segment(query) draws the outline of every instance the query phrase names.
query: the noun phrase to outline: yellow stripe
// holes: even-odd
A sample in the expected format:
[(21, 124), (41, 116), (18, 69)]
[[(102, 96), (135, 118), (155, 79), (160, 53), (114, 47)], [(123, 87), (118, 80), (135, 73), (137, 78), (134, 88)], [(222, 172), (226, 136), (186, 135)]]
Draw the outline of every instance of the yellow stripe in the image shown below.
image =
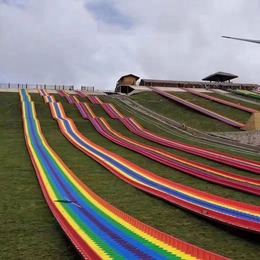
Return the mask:
[(90, 107), (87, 103), (84, 103), (85, 107), (86, 107), (88, 112), (90, 113), (93, 118), (96, 118), (96, 116)]

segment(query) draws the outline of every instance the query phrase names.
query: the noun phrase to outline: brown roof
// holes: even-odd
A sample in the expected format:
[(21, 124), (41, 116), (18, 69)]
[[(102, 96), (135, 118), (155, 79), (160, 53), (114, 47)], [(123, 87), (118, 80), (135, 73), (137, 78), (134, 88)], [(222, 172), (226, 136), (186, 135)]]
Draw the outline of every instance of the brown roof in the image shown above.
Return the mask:
[(238, 77), (238, 76), (233, 74), (219, 71), (204, 78), (201, 80), (208, 81), (218, 81), (222, 82), (233, 79)]
[(137, 81), (140, 77), (137, 76), (133, 74), (127, 74), (129, 75), (125, 75), (120, 78), (117, 82), (121, 80), (126, 77), (130, 76), (134, 76), (132, 77), (136, 78)]

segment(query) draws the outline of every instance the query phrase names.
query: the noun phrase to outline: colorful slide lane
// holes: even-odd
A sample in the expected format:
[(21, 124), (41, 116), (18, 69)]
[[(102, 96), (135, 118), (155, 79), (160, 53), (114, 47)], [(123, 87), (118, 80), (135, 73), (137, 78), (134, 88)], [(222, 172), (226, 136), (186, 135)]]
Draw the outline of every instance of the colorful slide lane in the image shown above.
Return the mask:
[(119, 145), (127, 148), (143, 155), (147, 157), (160, 163), (178, 170), (188, 174), (210, 182), (238, 190), (250, 193), (256, 195), (260, 196), (260, 181), (250, 178), (243, 177), (227, 172), (223, 171), (194, 162), (153, 147), (140, 143), (124, 136), (115, 131), (108, 123), (104, 118), (100, 118), (96, 116), (90, 107), (87, 103), (80, 103), (76, 105), (83, 118), (89, 119), (92, 124), (98, 132), (106, 138), (115, 143)]
[(212, 111), (204, 108), (202, 107), (185, 100), (178, 97), (172, 94), (170, 94), (168, 93), (153, 87), (148, 86), (146, 87), (157, 93), (165, 97), (177, 102), (190, 108), (200, 112), (216, 119), (233, 126), (236, 127), (240, 128), (244, 126), (245, 125), (241, 123), (233, 120), (229, 118)]
[(70, 96), (66, 91), (62, 90), (57, 90), (57, 93), (62, 97)]
[(88, 98), (89, 100), (92, 104), (96, 104), (97, 105), (101, 103), (99, 102), (103, 103), (102, 102), (98, 97), (89, 95), (85, 93), (82, 91), (76, 91), (78, 90), (74, 91), (81, 97), (84, 98)]
[(40, 89), (39, 91), (38, 89), (39, 94), (43, 97), (45, 103), (54, 102), (56, 102), (55, 97), (51, 95), (50, 96), (48, 92), (47, 91), (47, 90)]
[(66, 91), (62, 90), (58, 90), (57, 92), (61, 97), (65, 97), (67, 99), (68, 103), (73, 104), (77, 101), (72, 97), (74, 96), (69, 95)]
[(245, 159), (229, 155), (211, 150), (205, 149), (175, 141), (171, 139), (158, 135), (145, 129), (136, 121), (132, 118), (128, 118), (118, 111), (113, 104), (107, 103), (100, 104), (110, 117), (114, 119), (118, 119), (132, 132), (144, 138), (162, 145), (183, 151), (189, 153), (221, 163), (240, 169), (252, 172), (260, 175), (260, 163), (258, 162)]
[(57, 92), (61, 97), (65, 97), (67, 94), (65, 91), (61, 90), (57, 90)]
[(47, 103), (52, 102), (56, 102), (55, 97), (53, 96), (43, 96), (44, 102)]
[(39, 89), (38, 91), (39, 93), (42, 97), (46, 96), (50, 96), (47, 90), (43, 89)]
[(256, 90), (250, 90), (248, 91), (259, 95), (260, 95), (260, 91)]
[(82, 91), (75, 90), (75, 94), (76, 92), (80, 97), (84, 98), (88, 98), (86, 97), (89, 96)]
[(255, 90), (248, 90), (248, 92), (252, 95), (253, 95), (258, 98), (260, 98), (260, 92)]
[(260, 207), (250, 205), (241, 203), (216, 196), (187, 187), (160, 177), (126, 160), (119, 156), (112, 153), (90, 141), (78, 131), (73, 121), (67, 117), (61, 103), (49, 103), (53, 117), (58, 123), (62, 133), (70, 142), (86, 154), (91, 157), (109, 170), (121, 179), (142, 190), (165, 200), (186, 209), (205, 217), (230, 225), (257, 232), (260, 232)]
[(94, 104), (98, 105), (102, 103), (104, 103), (96, 96), (87, 96), (87, 97), (90, 101), (93, 105)]
[(240, 105), (224, 100), (211, 96), (207, 95), (203, 93), (201, 93), (190, 88), (181, 88), (184, 90), (192, 94), (209, 100), (226, 105), (232, 107), (245, 111), (251, 113), (255, 113), (260, 112), (260, 111), (254, 109), (248, 108), (244, 106)]
[(98, 105), (103, 103), (97, 96), (93, 96), (86, 94), (82, 91), (75, 91), (79, 96), (84, 98), (88, 98), (89, 101), (93, 104)]
[[(79, 103), (80, 102), (76, 96), (72, 96), (67, 93), (67, 92), (63, 90), (59, 90), (57, 91), (58, 93), (61, 97), (65, 97), (67, 99), (68, 103), (73, 104)], [(48, 93), (44, 93), (47, 95), (48, 97)], [(76, 93), (78, 92), (76, 91), (75, 91)]]
[(260, 99), (260, 94), (255, 92), (243, 90), (232, 90), (230, 91), (236, 94), (242, 95), (248, 97), (254, 98), (256, 99)]
[[(174, 259), (193, 260), (197, 259), (220, 260), (227, 259), (176, 239), (153, 228), (144, 224), (115, 208), (103, 200), (90, 190), (87, 186), (83, 184), (50, 147), (42, 134), (40, 124), (37, 118), (34, 102), (30, 102), (30, 98), (26, 90), (20, 90), (24, 127), (24, 131), (27, 147), (41, 187), (47, 203), (55, 217), (65, 232), (82, 256), (86, 259), (155, 259)], [(64, 124), (61, 120), (58, 124)]]

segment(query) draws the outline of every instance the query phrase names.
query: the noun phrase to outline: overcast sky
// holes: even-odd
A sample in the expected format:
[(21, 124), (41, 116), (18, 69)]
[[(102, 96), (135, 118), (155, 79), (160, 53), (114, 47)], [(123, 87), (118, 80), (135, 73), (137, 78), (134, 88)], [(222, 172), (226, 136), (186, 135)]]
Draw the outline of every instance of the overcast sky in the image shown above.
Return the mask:
[(182, 80), (200, 80), (204, 77), (217, 71), (229, 72), (239, 76), (239, 82), (260, 84), (260, 45), (224, 39), (220, 35), (226, 35), (256, 39), (260, 39), (260, 0), (122, 0), (0, 0), (0, 82), (23, 83), (64, 84), (94, 86), (99, 89), (114, 89), (116, 82), (122, 75), (132, 73), (144, 78)]

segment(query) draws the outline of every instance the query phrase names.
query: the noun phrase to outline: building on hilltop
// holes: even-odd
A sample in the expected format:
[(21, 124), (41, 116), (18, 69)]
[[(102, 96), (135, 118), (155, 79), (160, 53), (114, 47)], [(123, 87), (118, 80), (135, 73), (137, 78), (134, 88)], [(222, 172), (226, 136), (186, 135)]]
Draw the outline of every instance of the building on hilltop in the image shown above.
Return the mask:
[(127, 74), (129, 75), (125, 75), (120, 78), (117, 82), (117, 86), (118, 84), (121, 85), (136, 85), (137, 80), (141, 77), (138, 77), (138, 76), (131, 74)]
[[(233, 82), (231, 86), (230, 84), (231, 84), (230, 80), (239, 77), (233, 74), (222, 72), (218, 72), (213, 74), (212, 74), (202, 79), (202, 81), (180, 81), (166, 80), (146, 79), (141, 79), (140, 84), (140, 86), (146, 86), (167, 87), (174, 87), (203, 88), (220, 88), (219, 84), (216, 83), (226, 83), (228, 84), (223, 86), (223, 89), (227, 89), (229, 87), (233, 88)], [(210, 81), (210, 83), (202, 82), (204, 81)]]
[(137, 76), (132, 74), (122, 76), (117, 82), (116, 87), (116, 92), (126, 93), (126, 94), (132, 91), (134, 89), (130, 87), (132, 86), (136, 86), (137, 84), (137, 82), (140, 77)]
[[(123, 76), (118, 80), (116, 85), (115, 92), (123, 93), (127, 94), (133, 91), (138, 92), (147, 90), (146, 86), (160, 87), (179, 88), (195, 88), (216, 89), (220, 89), (224, 90), (237, 89), (247, 90), (258, 89), (260, 86), (256, 84), (252, 84), (236, 83), (231, 82), (232, 79), (238, 78), (238, 76), (236, 75), (224, 72), (217, 72), (202, 79), (202, 81), (179, 81), (169, 80), (147, 79), (141, 79), (140, 77), (130, 74)], [(139, 86), (136, 82), (140, 79)]]

